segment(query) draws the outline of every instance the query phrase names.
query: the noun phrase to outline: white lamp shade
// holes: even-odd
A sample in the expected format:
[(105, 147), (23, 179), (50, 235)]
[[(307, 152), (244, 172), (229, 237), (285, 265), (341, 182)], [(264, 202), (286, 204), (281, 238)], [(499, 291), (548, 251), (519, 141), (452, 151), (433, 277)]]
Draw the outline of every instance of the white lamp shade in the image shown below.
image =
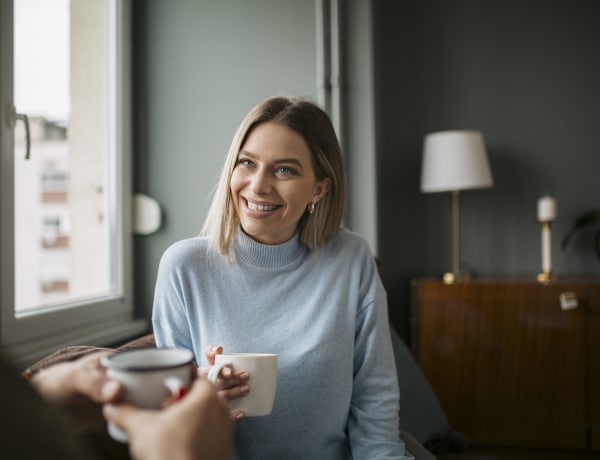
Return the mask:
[(461, 131), (444, 131), (432, 133), (425, 135), (421, 176), (421, 191), (425, 193), (471, 189), (491, 187), (493, 183), (482, 133), (476, 131), (459, 130)]

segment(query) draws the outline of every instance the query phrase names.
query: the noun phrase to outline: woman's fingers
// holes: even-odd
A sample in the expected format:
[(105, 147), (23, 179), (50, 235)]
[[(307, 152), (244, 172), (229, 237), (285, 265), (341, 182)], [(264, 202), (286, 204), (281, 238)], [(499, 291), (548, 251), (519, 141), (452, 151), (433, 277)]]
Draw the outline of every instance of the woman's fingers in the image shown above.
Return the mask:
[(205, 348), (205, 355), (210, 366), (214, 365), (215, 363), (215, 356), (218, 354), (222, 354), (223, 352), (223, 347), (220, 346), (210, 345)]
[(249, 381), (249, 375), (247, 371), (234, 372), (228, 368), (223, 368), (217, 380), (216, 385), (217, 390), (227, 389), (239, 386), (244, 384)]
[(247, 395), (250, 391), (250, 386), (247, 384), (242, 384), (237, 386), (219, 389), (218, 390), (219, 397), (222, 399), (229, 400), (241, 397)]
[[(230, 367), (223, 367), (220, 372), (216, 384), (217, 390), (226, 389), (241, 385), (249, 381), (250, 377), (247, 371), (234, 372)], [(204, 366), (197, 368), (197, 376), (202, 379), (207, 379), (210, 367)]]
[[(220, 399), (225, 402), (229, 400), (244, 396), (250, 392), (250, 387), (248, 384), (250, 377), (247, 371), (234, 372), (232, 368), (228, 366), (224, 366), (220, 371), (216, 382), (215, 387), (218, 392)], [(205, 348), (205, 353), (209, 366), (205, 366), (197, 368), (197, 375), (203, 379), (207, 378), (211, 367), (214, 366), (216, 355), (223, 353), (223, 347), (219, 346), (210, 345)], [(231, 416), (235, 419), (239, 419), (243, 417), (242, 413)]]

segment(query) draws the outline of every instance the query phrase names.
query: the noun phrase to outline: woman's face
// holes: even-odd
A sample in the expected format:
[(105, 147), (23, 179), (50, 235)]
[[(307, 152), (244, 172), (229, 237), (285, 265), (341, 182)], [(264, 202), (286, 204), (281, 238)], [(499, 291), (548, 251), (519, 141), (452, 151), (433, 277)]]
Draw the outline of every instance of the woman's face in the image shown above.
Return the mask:
[(302, 136), (286, 126), (273, 122), (265, 122), (255, 127), (247, 138), (239, 153), (230, 183), (231, 195), (243, 229), (250, 237), (263, 244), (280, 244), (290, 239), (296, 231), (299, 221), (310, 203), (315, 203), (329, 190), (330, 178), (317, 182), (311, 160), (311, 153)]

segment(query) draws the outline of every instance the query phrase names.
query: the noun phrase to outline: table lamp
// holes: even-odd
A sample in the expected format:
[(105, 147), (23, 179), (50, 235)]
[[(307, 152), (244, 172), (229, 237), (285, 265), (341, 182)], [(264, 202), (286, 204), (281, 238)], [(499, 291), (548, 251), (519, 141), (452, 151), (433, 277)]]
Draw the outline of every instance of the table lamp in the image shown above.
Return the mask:
[(444, 282), (451, 283), (468, 278), (461, 275), (459, 269), (459, 194), (461, 190), (484, 188), (494, 186), (482, 133), (477, 131), (465, 130), (454, 130), (430, 133), (425, 136), (424, 141), (420, 189), (424, 193), (443, 192), (452, 191), (452, 273), (444, 274)]

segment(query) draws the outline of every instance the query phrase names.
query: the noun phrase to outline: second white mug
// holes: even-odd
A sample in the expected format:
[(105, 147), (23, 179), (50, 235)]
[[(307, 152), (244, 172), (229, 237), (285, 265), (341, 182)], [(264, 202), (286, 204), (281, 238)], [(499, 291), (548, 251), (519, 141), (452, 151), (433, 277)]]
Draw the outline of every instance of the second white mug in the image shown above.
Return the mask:
[(272, 411), (275, 398), (277, 382), (277, 354), (249, 353), (227, 353), (215, 355), (215, 364), (211, 368), (208, 375), (208, 379), (215, 384), (221, 369), (227, 366), (236, 372), (247, 371), (250, 376), (250, 392), (246, 396), (229, 400), (229, 405), (232, 410), (243, 411), (248, 417), (269, 415)]

